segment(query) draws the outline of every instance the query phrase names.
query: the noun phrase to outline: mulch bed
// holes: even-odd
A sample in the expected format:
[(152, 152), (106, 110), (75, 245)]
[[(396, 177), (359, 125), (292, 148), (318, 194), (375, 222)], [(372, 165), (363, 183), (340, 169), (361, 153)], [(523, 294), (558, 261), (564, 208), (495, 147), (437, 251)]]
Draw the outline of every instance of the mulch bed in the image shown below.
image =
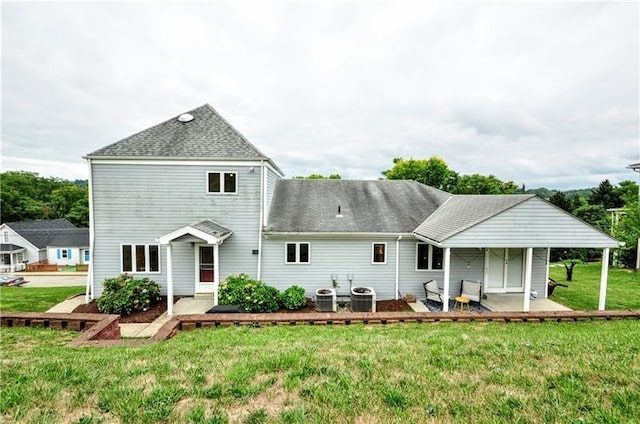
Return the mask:
[[(151, 323), (167, 310), (167, 299), (164, 295), (159, 302), (151, 306), (148, 311), (134, 312), (131, 316), (122, 315), (120, 319), (120, 323)], [(403, 300), (384, 300), (376, 302), (376, 312), (399, 312), (412, 311), (409, 305)], [(293, 310), (281, 309), (277, 313), (316, 313), (315, 304), (311, 299), (307, 299), (306, 306), (298, 310)], [(95, 300), (87, 304), (79, 305), (72, 313), (100, 313)], [(174, 296), (174, 303), (181, 297)]]
[[(128, 316), (123, 314), (120, 319), (120, 323), (150, 323), (152, 322), (167, 310), (167, 296), (162, 296), (160, 301), (154, 304), (146, 311), (135, 312)], [(87, 304), (83, 304), (77, 307), (73, 311), (73, 313), (100, 313), (97, 306), (97, 302), (95, 300)], [(180, 297), (178, 296), (174, 296), (174, 304)]]

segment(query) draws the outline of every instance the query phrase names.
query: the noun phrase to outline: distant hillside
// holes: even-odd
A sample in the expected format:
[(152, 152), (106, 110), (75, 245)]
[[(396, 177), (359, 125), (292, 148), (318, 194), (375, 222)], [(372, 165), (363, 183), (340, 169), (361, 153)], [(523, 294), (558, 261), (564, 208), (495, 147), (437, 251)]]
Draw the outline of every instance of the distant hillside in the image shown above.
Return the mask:
[[(542, 187), (544, 188), (538, 188), (526, 190), (526, 194), (536, 194), (543, 198), (548, 200), (553, 194), (557, 192), (562, 190), (549, 189)], [(568, 198), (572, 198), (576, 196), (588, 197), (591, 193), (594, 188), (576, 189), (569, 190), (563, 191)]]

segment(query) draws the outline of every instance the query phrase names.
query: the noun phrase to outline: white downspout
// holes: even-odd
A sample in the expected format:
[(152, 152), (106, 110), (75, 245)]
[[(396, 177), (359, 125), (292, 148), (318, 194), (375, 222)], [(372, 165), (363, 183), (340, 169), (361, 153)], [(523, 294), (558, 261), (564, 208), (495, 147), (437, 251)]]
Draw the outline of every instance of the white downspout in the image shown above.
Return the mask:
[(396, 245), (395, 272), (395, 299), (398, 300), (399, 298), (398, 294), (399, 292), (399, 267), (400, 245), (400, 240), (402, 239), (402, 235), (399, 235), (396, 241)]
[(88, 303), (95, 298), (95, 293), (93, 273), (94, 269), (93, 264), (95, 259), (94, 238), (95, 240), (94, 225), (94, 215), (92, 181), (92, 168), (91, 159), (87, 159), (88, 163), (88, 186), (89, 208), (89, 239), (90, 260), (88, 266), (86, 289), (85, 298), (85, 303)]
[(257, 270), (257, 275), (256, 279), (259, 280), (261, 279), (262, 249), (262, 234), (264, 223), (266, 197), (265, 193), (266, 185), (265, 177), (266, 177), (264, 162), (265, 161), (261, 161), (260, 168), (261, 175), (260, 176), (260, 213), (259, 218), (258, 241), (258, 247)]
[(546, 270), (545, 277), (544, 294), (544, 298), (548, 298), (547, 291), (547, 285), (549, 281), (549, 277), (550, 257), (550, 249), (548, 246), (546, 256)]

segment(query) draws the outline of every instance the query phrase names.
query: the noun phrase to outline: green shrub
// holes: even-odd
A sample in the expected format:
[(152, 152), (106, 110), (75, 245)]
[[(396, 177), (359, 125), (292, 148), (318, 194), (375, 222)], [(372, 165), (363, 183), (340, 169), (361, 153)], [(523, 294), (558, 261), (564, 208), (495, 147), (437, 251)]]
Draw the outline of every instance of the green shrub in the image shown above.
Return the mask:
[(123, 274), (115, 278), (104, 280), (103, 285), (103, 292), (97, 303), (99, 311), (103, 313), (110, 313), (130, 315), (135, 311), (146, 311), (152, 305), (160, 300), (160, 288), (157, 283), (147, 278), (135, 279), (130, 275)]
[(305, 294), (305, 289), (301, 287), (296, 285), (292, 285), (283, 292), (280, 297), (281, 304), (287, 309), (292, 310), (296, 310), (301, 308), (305, 306), (307, 301)]
[(279, 308), (279, 292), (275, 287), (268, 286), (260, 281), (254, 280), (245, 274), (240, 274), (236, 276), (229, 276), (226, 281), (220, 285), (218, 294), (219, 304), (224, 305), (239, 305), (249, 312), (276, 312)]

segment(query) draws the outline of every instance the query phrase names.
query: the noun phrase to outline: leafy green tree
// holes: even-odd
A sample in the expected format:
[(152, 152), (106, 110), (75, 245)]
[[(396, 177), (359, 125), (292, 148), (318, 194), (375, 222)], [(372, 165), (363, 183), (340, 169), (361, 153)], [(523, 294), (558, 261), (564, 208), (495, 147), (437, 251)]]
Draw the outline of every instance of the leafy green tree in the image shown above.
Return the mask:
[(393, 159), (394, 167), (381, 173), (388, 179), (393, 180), (413, 180), (442, 190), (451, 192), (455, 189), (458, 178), (458, 174), (454, 171), (450, 169), (444, 160), (434, 156), (427, 160), (423, 160), (396, 158)]
[(572, 208), (572, 202), (562, 191), (555, 192), (549, 199), (549, 202), (555, 205), (568, 212), (571, 212)]
[(610, 228), (610, 218), (604, 206), (600, 204), (587, 204), (577, 208), (572, 212), (575, 216), (592, 225), (608, 233)]
[(0, 174), (0, 190), (1, 218), (3, 222), (58, 218), (66, 217), (77, 225), (88, 225), (88, 193), (86, 181), (78, 180), (73, 182), (57, 178), (40, 177), (37, 173), (22, 171), (8, 171)]
[(625, 209), (625, 214), (622, 215), (618, 224), (612, 230), (613, 236), (626, 243), (619, 251), (619, 259), (624, 266), (632, 268), (636, 266), (636, 260), (638, 241), (640, 237), (640, 203), (636, 202), (628, 205)]
[(638, 195), (638, 185), (634, 181), (626, 180), (619, 183), (618, 187), (614, 188), (614, 193), (622, 200), (623, 204), (628, 205), (639, 202)]
[(493, 175), (486, 176), (478, 174), (473, 174), (471, 175), (464, 175), (458, 178), (454, 193), (459, 194), (514, 194), (519, 191), (519, 187), (512, 181), (503, 182)]
[(613, 208), (617, 208), (623, 206), (623, 202), (619, 195), (611, 184), (607, 178), (606, 180), (602, 181), (598, 187), (594, 189), (589, 197), (589, 203), (592, 205), (602, 205), (606, 209)]
[(311, 174), (307, 177), (303, 176), (296, 176), (292, 178), (295, 179), (323, 179), (338, 180), (342, 179), (341, 175), (337, 174), (330, 174), (329, 176), (325, 176), (320, 174)]

